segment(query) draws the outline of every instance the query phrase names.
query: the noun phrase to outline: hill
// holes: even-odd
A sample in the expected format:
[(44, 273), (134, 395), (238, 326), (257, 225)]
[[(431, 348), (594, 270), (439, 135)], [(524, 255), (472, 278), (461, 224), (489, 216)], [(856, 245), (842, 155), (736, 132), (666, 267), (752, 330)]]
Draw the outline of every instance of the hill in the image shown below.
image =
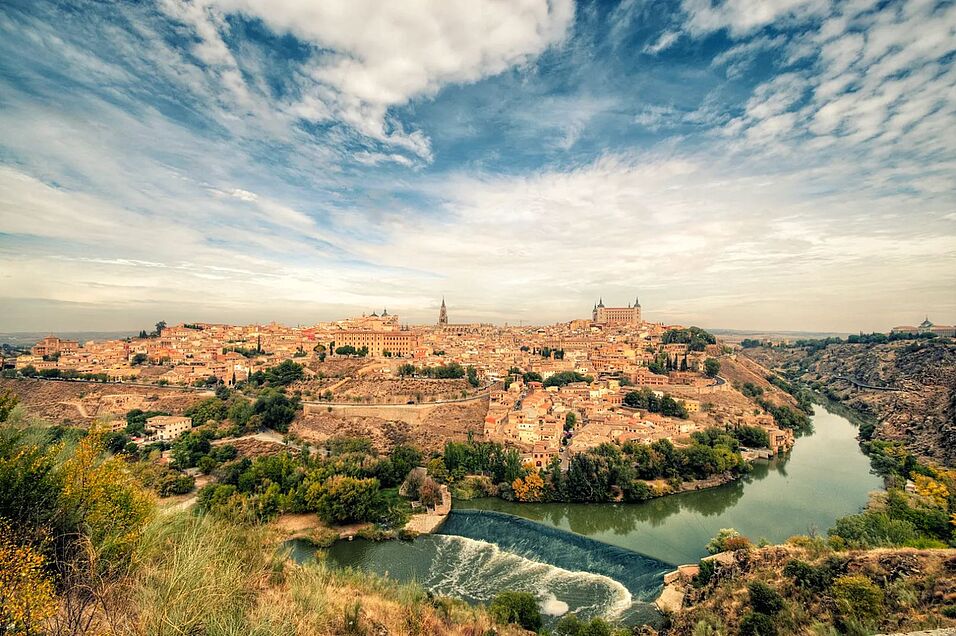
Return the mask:
[[(742, 355), (793, 380), (798, 380), (844, 404), (871, 422), (874, 428), (870, 434), (873, 438), (901, 442), (918, 457), (952, 466), (956, 465), (956, 343), (940, 340), (904, 340), (879, 344), (821, 343), (787, 347), (759, 347), (743, 349)], [(865, 426), (862, 435), (868, 436)]]

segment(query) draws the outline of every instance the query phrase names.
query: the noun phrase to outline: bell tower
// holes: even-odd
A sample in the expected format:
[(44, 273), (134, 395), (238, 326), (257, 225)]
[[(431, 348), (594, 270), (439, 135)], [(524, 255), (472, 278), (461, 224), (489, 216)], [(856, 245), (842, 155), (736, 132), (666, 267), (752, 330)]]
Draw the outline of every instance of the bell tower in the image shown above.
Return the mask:
[(443, 326), (448, 324), (447, 310), (444, 298), (443, 297), (441, 305), (438, 322), (438, 325)]

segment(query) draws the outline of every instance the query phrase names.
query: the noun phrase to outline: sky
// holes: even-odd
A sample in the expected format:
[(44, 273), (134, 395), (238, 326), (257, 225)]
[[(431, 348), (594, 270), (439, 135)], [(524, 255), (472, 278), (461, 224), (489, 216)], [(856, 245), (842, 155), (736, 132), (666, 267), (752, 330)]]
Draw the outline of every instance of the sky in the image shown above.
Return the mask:
[(695, 0), (574, 3), (569, 0), (172, 0), (120, 2), (5, 0), (0, 4), (0, 331), (140, 329), (160, 320), (306, 324), (386, 309), (410, 323), (435, 322), (443, 296), (452, 322), (545, 323), (588, 317), (596, 300), (621, 307), (639, 297), (647, 320), (741, 329), (869, 331), (930, 320), (956, 323), (956, 3), (935, 1)]

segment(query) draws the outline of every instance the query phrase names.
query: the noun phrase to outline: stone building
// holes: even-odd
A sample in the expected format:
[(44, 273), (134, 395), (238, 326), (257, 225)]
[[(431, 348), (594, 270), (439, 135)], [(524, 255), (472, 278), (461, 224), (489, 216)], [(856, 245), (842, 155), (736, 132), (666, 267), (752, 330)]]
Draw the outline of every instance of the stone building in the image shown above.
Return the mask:
[(641, 324), (642, 320), (641, 311), (641, 306), (637, 297), (633, 306), (628, 303), (627, 307), (606, 307), (603, 302), (603, 297), (594, 307), (592, 311), (592, 321), (596, 323), (610, 325), (636, 325)]

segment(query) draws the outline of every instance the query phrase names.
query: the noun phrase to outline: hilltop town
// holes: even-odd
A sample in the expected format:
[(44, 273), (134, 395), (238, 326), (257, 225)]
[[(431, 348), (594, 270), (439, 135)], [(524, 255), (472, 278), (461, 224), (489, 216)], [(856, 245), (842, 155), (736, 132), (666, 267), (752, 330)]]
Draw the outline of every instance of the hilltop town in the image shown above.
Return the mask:
[(606, 443), (678, 441), (707, 428), (759, 427), (767, 432), (766, 454), (781, 452), (793, 445), (792, 427), (777, 421), (796, 411), (796, 399), (767, 381), (766, 373), (748, 359), (737, 360), (732, 351), (700, 328), (644, 321), (639, 299), (622, 307), (605, 306), (603, 299), (593, 306), (590, 317), (548, 326), (505, 326), (451, 322), (444, 299), (435, 325), (409, 326), (387, 311), (306, 327), (290, 327), (278, 324), (240, 326), (200, 323), (156, 326), (154, 331), (126, 339), (81, 343), (50, 336), (9, 362), (5, 377), (50, 380), (44, 387), (7, 382), (23, 402), (50, 419), (81, 424), (96, 417), (117, 418), (116, 428), (126, 423), (120, 418), (133, 408), (180, 417), (179, 424), (157, 419), (150, 423), (151, 442), (177, 436), (189, 427), (183, 412), (219, 387), (241, 388), (260, 385), (270, 370), (284, 364), (298, 371), (284, 392), (295, 396), (299, 410), (290, 430), (311, 443), (345, 432), (368, 437), (383, 450), (405, 441), (438, 451), (446, 441), (476, 437), (518, 449), (524, 461), (538, 468)]

